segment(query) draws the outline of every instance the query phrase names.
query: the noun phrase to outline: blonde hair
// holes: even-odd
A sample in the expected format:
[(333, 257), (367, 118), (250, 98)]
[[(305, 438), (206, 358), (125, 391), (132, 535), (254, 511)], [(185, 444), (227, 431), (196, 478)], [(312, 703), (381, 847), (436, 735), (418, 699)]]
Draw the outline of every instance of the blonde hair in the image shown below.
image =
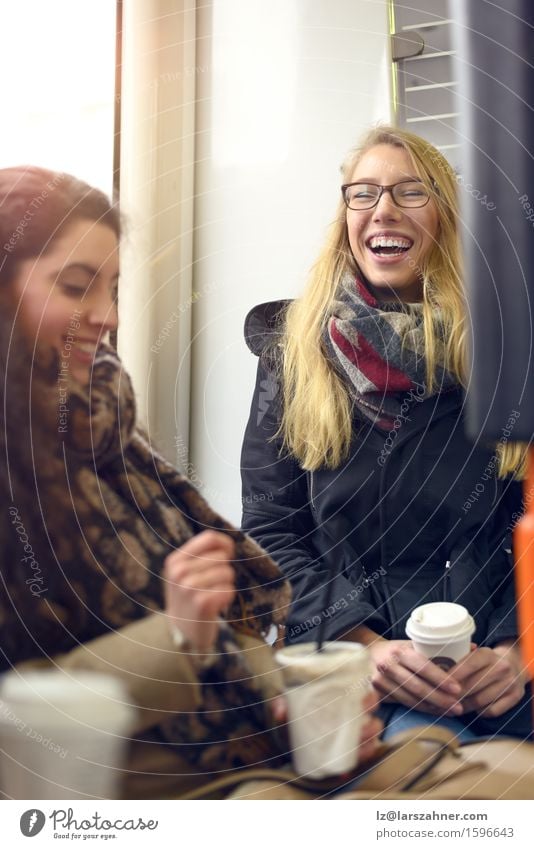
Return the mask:
[[(304, 469), (315, 470), (324, 465), (334, 469), (347, 457), (353, 433), (350, 396), (345, 385), (323, 353), (321, 339), (340, 280), (346, 272), (359, 273), (349, 242), (344, 201), (340, 198), (336, 216), (330, 227), (326, 242), (312, 270), (304, 294), (288, 307), (283, 342), (283, 414), (280, 431), (286, 448), (296, 457)], [(355, 168), (362, 156), (377, 145), (389, 145), (401, 148), (408, 153), (418, 176), (429, 188), (437, 208), (439, 223), (439, 237), (418, 269), (423, 285), (423, 321), (428, 392), (436, 387), (436, 365), (442, 348), (446, 367), (463, 386), (466, 382), (467, 359), (466, 332), (466, 307), (462, 276), (462, 266), (458, 225), (457, 178), (451, 166), (439, 151), (424, 139), (398, 128), (380, 125), (368, 133), (342, 166), (343, 182), (350, 182)], [(523, 446), (502, 444), (497, 447), (500, 475), (521, 472), (525, 454)]]

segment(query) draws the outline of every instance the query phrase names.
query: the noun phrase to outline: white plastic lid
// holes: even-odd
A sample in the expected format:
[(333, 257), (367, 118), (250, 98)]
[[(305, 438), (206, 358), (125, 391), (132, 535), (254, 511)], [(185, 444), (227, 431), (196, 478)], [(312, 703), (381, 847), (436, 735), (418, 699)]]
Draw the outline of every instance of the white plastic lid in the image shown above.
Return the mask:
[(412, 613), (406, 627), (406, 632), (410, 639), (419, 639), (440, 642), (464, 637), (475, 632), (475, 623), (465, 607), (458, 604), (446, 602), (437, 602), (423, 605), (415, 609)]
[(369, 666), (369, 653), (366, 647), (360, 644), (347, 641), (324, 642), (322, 652), (317, 652), (317, 642), (304, 643), (285, 647), (276, 652), (275, 658), (282, 667), (292, 670), (296, 675), (302, 674), (303, 680), (322, 676), (338, 670), (347, 664), (353, 664), (356, 669), (366, 671)]

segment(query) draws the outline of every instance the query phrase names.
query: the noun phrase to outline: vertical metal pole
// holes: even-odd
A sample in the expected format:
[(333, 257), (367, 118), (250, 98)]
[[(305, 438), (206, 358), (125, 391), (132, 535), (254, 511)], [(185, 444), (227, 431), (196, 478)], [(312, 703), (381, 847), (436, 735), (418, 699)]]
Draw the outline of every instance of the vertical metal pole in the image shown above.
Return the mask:
[(533, 321), (534, 287), (534, 4), (529, 0), (453, 0), (452, 9), (456, 22), (458, 98), (462, 139), (460, 189), (464, 246), (466, 257), (466, 279), (471, 327), (471, 372), (468, 390), (468, 429), (473, 438), (501, 439), (510, 417), (514, 417), (512, 440), (530, 440), (534, 430), (534, 329)]

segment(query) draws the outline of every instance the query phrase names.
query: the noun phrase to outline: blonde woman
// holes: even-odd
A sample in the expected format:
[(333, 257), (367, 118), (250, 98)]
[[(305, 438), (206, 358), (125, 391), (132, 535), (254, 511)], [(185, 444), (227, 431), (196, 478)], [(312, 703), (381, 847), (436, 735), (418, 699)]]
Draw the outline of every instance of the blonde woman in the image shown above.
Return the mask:
[[(442, 155), (422, 138), (384, 125), (370, 132), (345, 164), (338, 214), (301, 299), (260, 305), (247, 316), (246, 335), (250, 349), (260, 357), (258, 379), (243, 448), (243, 527), (276, 559), (293, 585), (293, 605), (286, 632), (288, 642), (314, 640), (324, 619), (327, 639), (357, 640), (368, 644), (375, 664), (373, 681), (391, 732), (436, 715), (466, 740), (476, 734), (503, 733), (526, 737), (531, 733), (530, 700), (518, 652), (512, 562), (507, 552), (512, 510), (520, 505), (521, 451), (503, 443), (497, 449), (468, 442), (463, 430), (464, 396), (469, 377), (466, 362), (466, 308), (460, 258), (456, 175)], [(442, 600), (461, 602), (477, 623), (471, 655), (448, 672), (415, 652), (405, 635), (406, 620), (417, 605)], [(332, 603), (325, 607), (325, 588), (333, 580)], [(512, 430), (515, 411), (509, 411)]]

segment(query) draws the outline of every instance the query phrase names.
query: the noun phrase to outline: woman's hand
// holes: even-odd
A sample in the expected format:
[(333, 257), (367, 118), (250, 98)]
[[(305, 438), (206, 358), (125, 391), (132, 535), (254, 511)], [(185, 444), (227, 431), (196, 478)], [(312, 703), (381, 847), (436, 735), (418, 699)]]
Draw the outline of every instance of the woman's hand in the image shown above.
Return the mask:
[(383, 724), (381, 720), (373, 714), (377, 707), (379, 701), (375, 692), (369, 692), (364, 696), (363, 703), (363, 708), (368, 715), (362, 728), (359, 750), (359, 764), (363, 763), (372, 758), (380, 742), (380, 738), (383, 728)]
[(463, 686), (460, 679), (454, 679), (429, 659), (415, 651), (410, 640), (388, 640), (381, 638), (367, 645), (376, 669), (371, 680), (382, 701), (398, 703), (434, 715), (461, 716), (465, 709), (459, 702), (463, 692)]
[(219, 628), (219, 616), (227, 610), (235, 596), (235, 573), (231, 563), (235, 553), (235, 542), (226, 534), (213, 531), (204, 531), (190, 540), (165, 559), (163, 574), (165, 585), (165, 612), (198, 652), (207, 652), (214, 647)]
[(449, 675), (460, 684), (463, 690), (462, 704), (465, 712), (475, 712), (484, 717), (498, 717), (518, 703), (524, 695), (526, 679), (521, 660), (519, 648), (511, 642), (507, 642), (493, 648), (477, 648), (455, 666)]

